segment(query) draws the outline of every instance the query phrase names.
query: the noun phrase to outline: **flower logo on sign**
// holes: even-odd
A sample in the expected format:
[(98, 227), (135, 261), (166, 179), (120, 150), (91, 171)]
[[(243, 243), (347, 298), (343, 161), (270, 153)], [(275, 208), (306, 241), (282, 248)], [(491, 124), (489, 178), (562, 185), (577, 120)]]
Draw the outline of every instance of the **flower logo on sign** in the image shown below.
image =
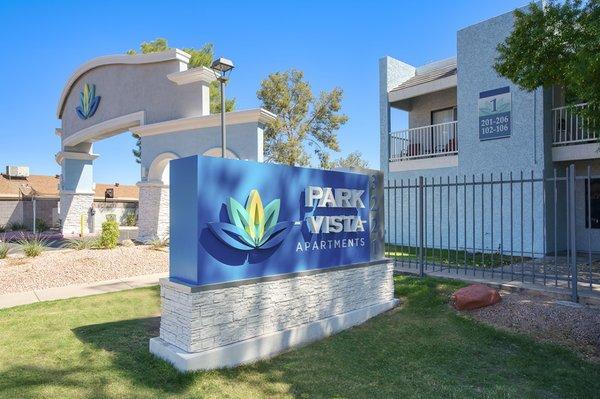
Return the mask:
[(95, 95), (95, 85), (86, 83), (83, 88), (82, 92), (80, 94), (80, 105), (76, 107), (76, 112), (80, 119), (84, 120), (89, 118), (94, 115), (98, 107), (101, 97)]
[(209, 223), (208, 226), (218, 239), (229, 246), (240, 250), (269, 249), (274, 247), (283, 242), (294, 222), (278, 222), (280, 207), (280, 200), (276, 199), (272, 201), (264, 208), (258, 190), (251, 190), (247, 200), (245, 209), (238, 201), (230, 197), (226, 204), (228, 216), (230, 223), (220, 222)]

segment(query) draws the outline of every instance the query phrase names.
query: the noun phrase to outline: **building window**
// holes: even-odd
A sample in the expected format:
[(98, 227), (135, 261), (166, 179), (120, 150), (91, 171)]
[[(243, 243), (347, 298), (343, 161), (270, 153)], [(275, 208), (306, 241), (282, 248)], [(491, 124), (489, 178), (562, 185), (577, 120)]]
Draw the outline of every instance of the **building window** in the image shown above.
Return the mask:
[(457, 107), (451, 107), (445, 109), (435, 110), (431, 112), (431, 124), (434, 125), (444, 123), (452, 122), (457, 120)]
[(457, 107), (451, 107), (443, 109), (431, 111), (431, 124), (432, 124), (429, 142), (429, 146), (428, 151), (433, 154), (452, 152), (457, 150), (456, 124), (452, 123), (457, 121)]
[(586, 228), (590, 228), (590, 217), (591, 219), (591, 229), (600, 229), (600, 179), (596, 178), (597, 179), (591, 179), (589, 183), (589, 188), (590, 192), (588, 194), (588, 179), (585, 180), (585, 212)]

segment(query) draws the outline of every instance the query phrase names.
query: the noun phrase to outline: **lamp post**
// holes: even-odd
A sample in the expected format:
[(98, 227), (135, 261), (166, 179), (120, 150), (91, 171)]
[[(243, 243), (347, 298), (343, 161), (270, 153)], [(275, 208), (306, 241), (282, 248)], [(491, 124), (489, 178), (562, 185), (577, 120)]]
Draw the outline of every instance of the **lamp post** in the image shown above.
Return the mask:
[(222, 149), (222, 157), (226, 159), (226, 137), (225, 114), (225, 84), (227, 83), (229, 74), (234, 67), (233, 61), (222, 57), (213, 61), (211, 65), (211, 69), (217, 74), (217, 79), (220, 83), (221, 107), (221, 127)]

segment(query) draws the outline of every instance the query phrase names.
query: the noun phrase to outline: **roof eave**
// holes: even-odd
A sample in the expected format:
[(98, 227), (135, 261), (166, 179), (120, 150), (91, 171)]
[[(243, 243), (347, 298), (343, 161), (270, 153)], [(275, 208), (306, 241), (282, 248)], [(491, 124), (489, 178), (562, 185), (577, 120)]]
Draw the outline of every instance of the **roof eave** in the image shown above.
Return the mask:
[(457, 74), (427, 82), (401, 89), (394, 89), (388, 93), (388, 101), (392, 103), (405, 100), (416, 97), (445, 90), (457, 86)]

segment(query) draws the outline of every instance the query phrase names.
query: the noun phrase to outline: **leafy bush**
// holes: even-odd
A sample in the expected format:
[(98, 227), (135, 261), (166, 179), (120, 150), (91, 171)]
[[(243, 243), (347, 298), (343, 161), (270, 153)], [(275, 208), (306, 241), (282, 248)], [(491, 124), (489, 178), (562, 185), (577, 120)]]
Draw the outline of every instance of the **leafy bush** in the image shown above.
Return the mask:
[(35, 257), (40, 255), (45, 249), (48, 245), (48, 241), (42, 238), (36, 236), (28, 238), (23, 238), (17, 242), (21, 247), (22, 250), (27, 257)]
[(40, 218), (36, 218), (35, 225), (36, 223), (36, 231), (39, 232), (43, 232), (49, 230), (50, 226), (46, 221)]
[(8, 229), (11, 231), (27, 231), (28, 229), (26, 225), (22, 223), (17, 222), (13, 222), (8, 225)]
[(114, 220), (108, 220), (102, 224), (102, 230), (100, 238), (100, 246), (103, 248), (107, 248), (109, 249), (117, 247), (118, 239), (120, 234), (119, 231), (119, 227), (118, 223)]
[(7, 256), (9, 252), (10, 248), (8, 244), (6, 242), (0, 241), (0, 259), (5, 259)]
[(77, 238), (67, 239), (63, 246), (65, 248), (78, 250), (91, 249), (99, 247), (100, 243), (98, 238), (94, 237), (83, 237)]
[(156, 236), (147, 242), (148, 246), (149, 244), (152, 250), (158, 250), (169, 246), (169, 238), (168, 236), (158, 237)]
[(116, 214), (106, 214), (105, 218), (107, 222), (108, 221), (116, 221), (117, 219), (117, 218)]
[(133, 211), (129, 211), (123, 215), (123, 224), (126, 226), (135, 226), (137, 222), (137, 216), (135, 212)]

